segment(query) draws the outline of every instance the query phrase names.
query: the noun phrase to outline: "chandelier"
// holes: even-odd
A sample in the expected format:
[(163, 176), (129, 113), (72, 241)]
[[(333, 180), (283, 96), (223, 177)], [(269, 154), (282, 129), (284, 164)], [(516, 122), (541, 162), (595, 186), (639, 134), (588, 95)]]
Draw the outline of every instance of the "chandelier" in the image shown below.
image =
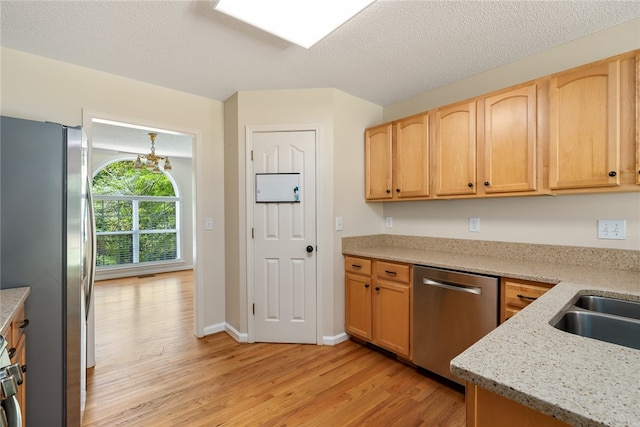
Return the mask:
[(149, 154), (139, 154), (136, 159), (134, 163), (134, 169), (139, 170), (144, 167), (154, 173), (160, 173), (160, 163), (163, 162), (163, 170), (171, 170), (172, 168), (171, 164), (167, 156), (162, 156), (156, 155), (155, 150), (155, 139), (158, 133), (148, 133), (149, 137), (151, 141), (151, 150)]

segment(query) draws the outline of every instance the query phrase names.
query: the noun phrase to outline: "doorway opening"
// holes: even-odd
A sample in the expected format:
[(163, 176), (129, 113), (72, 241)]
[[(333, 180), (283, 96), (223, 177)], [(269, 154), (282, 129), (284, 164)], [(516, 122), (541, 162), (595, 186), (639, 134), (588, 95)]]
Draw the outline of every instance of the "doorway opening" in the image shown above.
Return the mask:
[[(195, 336), (203, 336), (204, 322), (201, 307), (202, 284), (198, 270), (195, 249), (197, 245), (196, 220), (196, 170), (195, 153), (200, 133), (181, 129), (172, 125), (152, 124), (113, 115), (85, 110), (83, 114), (83, 127), (89, 141), (89, 169), (94, 177), (102, 171), (109, 170), (111, 165), (133, 165), (137, 157), (151, 152), (171, 159), (171, 170), (161, 171), (143, 176), (124, 173), (124, 177), (133, 180), (151, 180), (145, 184), (165, 186), (165, 190), (174, 193), (158, 195), (160, 199), (148, 194), (127, 194), (123, 191), (114, 190), (112, 194), (99, 196), (96, 201), (98, 205), (106, 203), (106, 209), (96, 213), (111, 221), (109, 230), (103, 230), (103, 240), (125, 241), (124, 246), (114, 254), (116, 258), (122, 254), (131, 254), (131, 263), (112, 263), (96, 270), (96, 280), (148, 276), (161, 273), (193, 270), (193, 331)], [(87, 328), (88, 352), (88, 366), (95, 366), (95, 312), (90, 310)], [(149, 133), (155, 133), (155, 148), (151, 146)], [(151, 175), (161, 175), (161, 180)], [(109, 247), (118, 247), (118, 242)]]

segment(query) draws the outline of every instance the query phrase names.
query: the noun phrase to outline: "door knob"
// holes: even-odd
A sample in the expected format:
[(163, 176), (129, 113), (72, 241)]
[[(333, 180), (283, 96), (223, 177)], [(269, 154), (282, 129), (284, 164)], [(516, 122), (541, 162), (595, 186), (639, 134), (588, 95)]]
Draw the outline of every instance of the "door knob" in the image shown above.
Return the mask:
[(313, 246), (309, 245), (306, 248), (306, 252), (309, 253), (313, 252)]

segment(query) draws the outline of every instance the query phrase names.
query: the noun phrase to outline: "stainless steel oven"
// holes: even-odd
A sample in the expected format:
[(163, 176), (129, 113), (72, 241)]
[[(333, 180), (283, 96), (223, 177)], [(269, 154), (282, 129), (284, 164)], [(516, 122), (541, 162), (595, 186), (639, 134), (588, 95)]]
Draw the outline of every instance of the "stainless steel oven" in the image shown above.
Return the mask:
[(497, 277), (474, 274), (416, 265), (414, 269), (413, 294), (413, 358), (415, 364), (446, 378), (463, 385), (463, 381), (450, 373), (450, 361), (497, 326), (498, 322), (498, 308), (499, 281)]

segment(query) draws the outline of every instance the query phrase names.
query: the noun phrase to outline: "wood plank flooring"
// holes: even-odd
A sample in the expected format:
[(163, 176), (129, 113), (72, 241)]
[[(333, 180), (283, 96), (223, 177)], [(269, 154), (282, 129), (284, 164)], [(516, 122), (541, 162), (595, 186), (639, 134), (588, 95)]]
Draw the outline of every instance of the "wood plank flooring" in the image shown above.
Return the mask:
[(464, 395), (460, 391), (438, 382), (415, 369), (369, 347), (350, 341), (333, 346), (274, 344), (239, 344), (223, 332), (199, 339), (193, 337), (193, 272), (158, 274), (154, 277), (120, 279), (98, 282), (95, 287), (97, 366), (89, 371), (87, 401), (83, 426), (385, 426), (463, 426), (465, 422)]

